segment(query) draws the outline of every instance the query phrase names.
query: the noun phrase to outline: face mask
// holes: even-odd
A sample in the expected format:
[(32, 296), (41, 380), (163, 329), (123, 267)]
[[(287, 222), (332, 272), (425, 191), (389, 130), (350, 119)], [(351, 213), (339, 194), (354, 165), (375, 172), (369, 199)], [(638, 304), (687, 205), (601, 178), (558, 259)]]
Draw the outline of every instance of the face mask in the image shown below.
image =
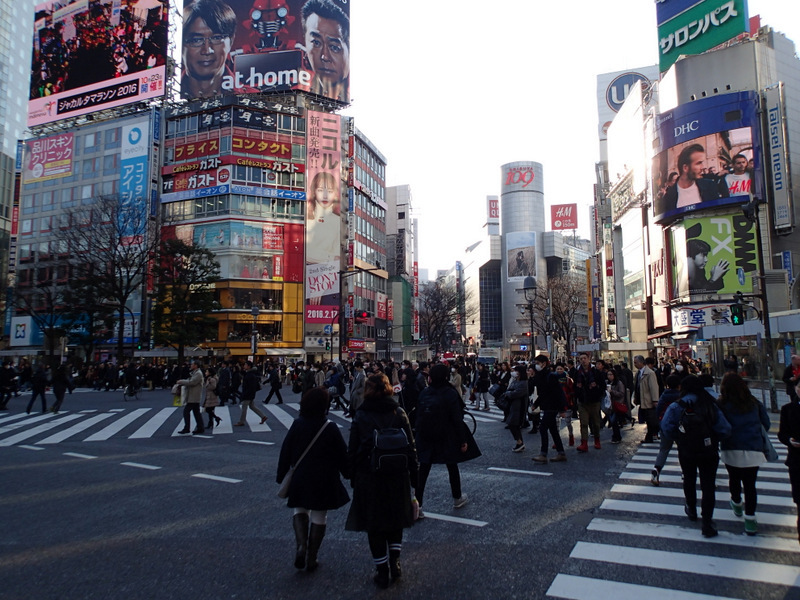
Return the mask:
[(541, 363), (537, 363), (534, 368), (535, 368), (536, 371), (540, 371), (544, 368), (543, 367)]
[(683, 365), (679, 364), (675, 366), (676, 371), (681, 372), (683, 369), (684, 368)]
[(451, 372), (454, 373), (456, 372), (456, 369), (455, 368), (451, 368)]
[(518, 373), (515, 371), (510, 373), (512, 378), (516, 378), (518, 377)]

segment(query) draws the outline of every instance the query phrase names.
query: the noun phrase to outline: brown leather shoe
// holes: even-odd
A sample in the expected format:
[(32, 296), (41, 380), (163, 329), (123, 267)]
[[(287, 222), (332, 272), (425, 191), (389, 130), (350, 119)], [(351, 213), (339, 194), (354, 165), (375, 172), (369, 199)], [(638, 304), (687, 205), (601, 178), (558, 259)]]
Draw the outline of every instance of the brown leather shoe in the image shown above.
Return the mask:
[(235, 426), (243, 426), (246, 424), (242, 422), (238, 422), (233, 425)]

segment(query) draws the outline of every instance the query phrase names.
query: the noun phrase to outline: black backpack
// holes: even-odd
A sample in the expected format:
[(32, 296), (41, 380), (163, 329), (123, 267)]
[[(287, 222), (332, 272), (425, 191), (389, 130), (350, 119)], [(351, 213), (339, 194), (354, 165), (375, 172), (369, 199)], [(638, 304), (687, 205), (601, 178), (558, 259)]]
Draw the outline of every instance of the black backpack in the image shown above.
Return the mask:
[(408, 472), (413, 455), (413, 447), (403, 427), (393, 427), (397, 415), (396, 411), (389, 426), (381, 428), (377, 423), (374, 431), (374, 443), (370, 458), (370, 464), (372, 473), (389, 474), (396, 474)]
[(704, 455), (714, 453), (717, 445), (712, 426), (712, 407), (705, 402), (699, 401), (693, 405), (688, 404), (682, 400), (676, 401), (682, 409), (678, 424), (677, 440), (679, 451), (695, 455)]

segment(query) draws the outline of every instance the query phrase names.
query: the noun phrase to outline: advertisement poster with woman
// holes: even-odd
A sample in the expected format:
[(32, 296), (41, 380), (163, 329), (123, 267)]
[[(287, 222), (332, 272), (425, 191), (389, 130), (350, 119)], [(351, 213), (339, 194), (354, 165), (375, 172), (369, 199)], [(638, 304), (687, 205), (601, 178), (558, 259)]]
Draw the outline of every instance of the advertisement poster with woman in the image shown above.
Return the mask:
[(536, 276), (536, 232), (511, 232), (505, 235), (506, 243), (507, 273), (507, 282), (521, 281), (528, 276)]
[(727, 215), (688, 219), (670, 230), (672, 273), (672, 298), (677, 299), (709, 294), (732, 295), (739, 291), (749, 293), (753, 291), (753, 276), (758, 273), (758, 255), (756, 246), (755, 225), (741, 213)]
[(306, 234), (306, 322), (329, 324), (340, 308), (339, 283), (342, 253), (341, 182), (340, 176), (342, 159), (341, 140), (341, 121), (338, 115), (308, 111), (307, 147), (317, 149), (313, 154), (310, 150), (306, 167), (307, 177)]
[(343, 103), (349, 103), (350, 47), (349, 4), (346, 0), (186, 0), (183, 8), (181, 97), (189, 99), (214, 97), (219, 95), (297, 90), (313, 93)]

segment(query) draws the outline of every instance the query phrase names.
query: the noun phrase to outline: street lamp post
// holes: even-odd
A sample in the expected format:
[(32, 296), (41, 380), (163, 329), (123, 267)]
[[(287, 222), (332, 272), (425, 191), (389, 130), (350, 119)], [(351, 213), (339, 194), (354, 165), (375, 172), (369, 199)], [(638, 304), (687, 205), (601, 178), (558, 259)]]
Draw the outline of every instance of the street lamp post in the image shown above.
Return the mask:
[(251, 338), (251, 352), (255, 360), (257, 354), (258, 344), (257, 346), (258, 340), (257, 319), (260, 314), (260, 309), (257, 304), (253, 303), (251, 310), (251, 313), (253, 317), (253, 324)]
[(532, 276), (528, 276), (524, 278), (523, 289), (524, 296), (528, 304), (528, 308), (530, 320), (531, 348), (530, 346), (530, 362), (532, 363), (535, 357), (536, 338), (534, 328), (534, 303), (537, 298), (537, 285), (536, 278)]

